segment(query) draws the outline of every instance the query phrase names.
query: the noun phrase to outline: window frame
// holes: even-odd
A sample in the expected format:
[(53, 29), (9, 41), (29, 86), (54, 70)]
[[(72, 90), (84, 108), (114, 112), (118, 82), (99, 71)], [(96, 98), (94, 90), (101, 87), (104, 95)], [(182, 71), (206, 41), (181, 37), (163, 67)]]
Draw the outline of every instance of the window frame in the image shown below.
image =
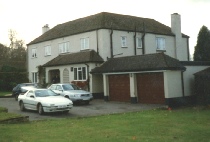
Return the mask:
[(156, 37), (156, 50), (159, 51), (166, 51), (165, 42), (165, 38), (163, 37)]
[(37, 48), (32, 48), (32, 58), (37, 58)]
[(90, 45), (89, 38), (90, 37), (85, 37), (87, 38), (80, 38), (80, 46), (81, 50), (86, 50), (91, 48), (88, 47), (90, 47), (89, 43)]
[(121, 46), (122, 48), (126, 48), (127, 46), (127, 36), (121, 36)]
[(68, 40), (67, 42), (63, 42), (58, 44), (59, 50), (60, 55), (61, 54), (65, 53), (69, 53), (70, 51), (70, 43)]
[[(136, 48), (138, 49), (142, 49), (142, 39), (140, 37), (136, 37)], [(140, 42), (140, 43), (139, 44), (139, 42)]]
[(38, 83), (38, 72), (32, 72), (32, 83)]
[(87, 80), (87, 67), (74, 67), (74, 80), (77, 81), (83, 81)]
[(51, 56), (51, 46), (49, 45), (47, 46), (45, 46), (45, 56)]

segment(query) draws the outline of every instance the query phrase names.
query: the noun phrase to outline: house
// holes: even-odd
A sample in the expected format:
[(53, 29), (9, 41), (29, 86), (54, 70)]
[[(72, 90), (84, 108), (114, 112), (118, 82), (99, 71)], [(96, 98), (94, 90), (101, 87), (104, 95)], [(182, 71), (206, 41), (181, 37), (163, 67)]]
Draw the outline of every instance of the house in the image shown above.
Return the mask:
[[(181, 77), (185, 67), (180, 67), (177, 61), (189, 61), (189, 37), (181, 32), (181, 17), (179, 14), (175, 13), (171, 15), (171, 28), (153, 19), (137, 17), (104, 12), (97, 14), (60, 24), (51, 29), (46, 24), (43, 28), (43, 34), (32, 41), (27, 45), (28, 59), (28, 65), (29, 79), (33, 82), (41, 83), (45, 81), (51, 83), (52, 77), (56, 75), (60, 76), (60, 82), (65, 83), (73, 82), (88, 90), (94, 94), (104, 94), (105, 98), (109, 95), (108, 91), (111, 86), (107, 87), (109, 83), (108, 79), (115, 80), (115, 78), (109, 78), (106, 72), (97, 72), (98, 68), (99, 67), (103, 68), (104, 65), (118, 59), (117, 66), (120, 59), (128, 58), (128, 62), (118, 64), (123, 67), (124, 67), (122, 71), (120, 67), (118, 72), (113, 72), (113, 74), (127, 74), (126, 76), (142, 76), (140, 75), (136, 75), (137, 72), (142, 72), (142, 70), (133, 70), (129, 69), (127, 73), (123, 70), (135, 66), (130, 66), (131, 59), (142, 60), (140, 65), (145, 67), (143, 72), (154, 72), (149, 68), (151, 64), (150, 65), (149, 61), (161, 60), (156, 62), (162, 66), (151, 65), (155, 70), (154, 77), (168, 83), (172, 79), (177, 77), (179, 82), (181, 83)], [(130, 96), (134, 96), (134, 102), (142, 102), (136, 98), (138, 98), (136, 91), (136, 81), (134, 77), (130, 82)], [(173, 83), (169, 85), (161, 83), (165, 93), (164, 96), (170, 98), (170, 95), (173, 90), (166, 90), (172, 87)], [(182, 95), (183, 88), (178, 85), (179, 90), (177, 95), (173, 93), (172, 97)], [(163, 59), (169, 59), (169, 62), (173, 60), (174, 65), (172, 64), (168, 67), (168, 62)], [(43, 66), (45, 68), (45, 72), (40, 71)], [(170, 72), (170, 67), (174, 67), (172, 71)], [(149, 78), (154, 75), (148, 75)], [(128, 82), (128, 77), (126, 77)]]

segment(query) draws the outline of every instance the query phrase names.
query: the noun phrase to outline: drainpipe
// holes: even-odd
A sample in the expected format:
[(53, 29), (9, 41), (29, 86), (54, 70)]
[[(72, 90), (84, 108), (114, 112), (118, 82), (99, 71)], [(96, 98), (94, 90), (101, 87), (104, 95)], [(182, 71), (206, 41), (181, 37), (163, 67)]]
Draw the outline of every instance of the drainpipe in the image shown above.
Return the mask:
[(88, 64), (84, 64), (87, 66), (87, 77), (88, 87), (88, 91), (90, 91), (90, 85), (89, 72), (89, 65)]
[(111, 58), (113, 58), (113, 29), (111, 27), (110, 40), (110, 48), (111, 54)]
[(144, 56), (145, 52), (145, 25), (143, 21), (143, 34), (141, 38), (142, 42), (142, 53)]
[(189, 44), (189, 38), (187, 38), (187, 49), (188, 57), (188, 61), (190, 61), (190, 57)]
[(136, 25), (135, 27), (134, 40), (134, 55), (138, 54), (136, 52)]
[(97, 53), (99, 54), (98, 41), (98, 30), (96, 30), (96, 36), (97, 48)]
[(182, 71), (181, 74), (181, 78), (182, 90), (182, 96), (184, 97), (185, 96), (184, 91), (184, 79), (183, 75), (184, 71)]

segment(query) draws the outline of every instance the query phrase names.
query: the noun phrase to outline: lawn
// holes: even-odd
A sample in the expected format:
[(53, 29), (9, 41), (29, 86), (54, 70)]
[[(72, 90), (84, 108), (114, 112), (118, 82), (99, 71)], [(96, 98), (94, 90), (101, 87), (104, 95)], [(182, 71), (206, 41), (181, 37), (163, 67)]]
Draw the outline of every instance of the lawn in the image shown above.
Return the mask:
[(44, 142), (48, 141), (53, 142), (65, 142), (69, 141), (74, 142), (113, 142), (127, 142), (131, 141), (152, 142), (174, 141), (179, 142), (197, 142), (199, 141), (206, 142), (210, 141), (210, 108), (199, 108), (193, 107), (191, 108), (187, 108), (172, 110), (171, 111), (159, 109), (139, 112), (126, 113), (120, 114), (116, 114), (93, 117), (81, 118), (76, 118), (53, 120), (35, 121), (26, 123), (16, 124), (0, 124), (0, 138), (2, 142), (22, 141), (23, 142), (27, 141), (34, 142)]
[(11, 94), (13, 92), (9, 91), (11, 92), (7, 91), (0, 91), (0, 96), (4, 96), (8, 94)]

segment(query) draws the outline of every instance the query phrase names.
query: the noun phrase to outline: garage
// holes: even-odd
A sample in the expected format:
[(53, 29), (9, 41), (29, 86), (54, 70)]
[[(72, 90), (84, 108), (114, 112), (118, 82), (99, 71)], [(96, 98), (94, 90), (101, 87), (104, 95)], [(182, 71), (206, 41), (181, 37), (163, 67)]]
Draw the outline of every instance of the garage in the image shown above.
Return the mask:
[(129, 75), (127, 74), (123, 74), (121, 75), (110, 75), (108, 76), (109, 82), (109, 97), (110, 101), (116, 101), (125, 102), (129, 102), (130, 100), (130, 84)]
[(161, 72), (157, 72), (155, 73), (147, 73), (137, 74), (137, 83), (138, 101), (140, 103), (144, 103), (163, 104), (165, 103), (164, 88), (164, 82), (163, 73)]

